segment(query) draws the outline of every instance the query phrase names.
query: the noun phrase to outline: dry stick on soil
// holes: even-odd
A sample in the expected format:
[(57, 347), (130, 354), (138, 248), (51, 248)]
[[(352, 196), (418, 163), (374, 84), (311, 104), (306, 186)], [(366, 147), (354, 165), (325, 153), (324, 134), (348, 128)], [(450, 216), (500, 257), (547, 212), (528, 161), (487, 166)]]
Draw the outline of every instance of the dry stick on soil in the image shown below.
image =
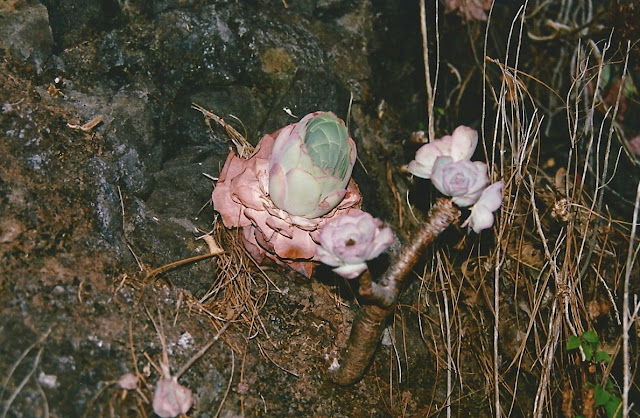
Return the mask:
[(178, 267), (216, 256), (224, 254), (224, 250), (220, 250), (219, 252), (203, 254), (201, 255), (191, 257), (181, 260), (170, 263), (155, 269), (151, 271), (145, 276), (144, 280), (145, 282), (150, 280), (161, 274)]
[(331, 370), (331, 377), (334, 382), (341, 385), (350, 385), (360, 379), (370, 362), (386, 324), (386, 318), (394, 311), (398, 298), (403, 278), (411, 271), (423, 252), (448, 226), (459, 218), (460, 212), (453, 204), (450, 199), (438, 199), (432, 207), (426, 220), (420, 227), (405, 246), (400, 251), (398, 257), (381, 278), (380, 283), (373, 282), (368, 271), (361, 277), (361, 292), (369, 299), (367, 304), (363, 304), (356, 315), (346, 347), (342, 355), (341, 365)]

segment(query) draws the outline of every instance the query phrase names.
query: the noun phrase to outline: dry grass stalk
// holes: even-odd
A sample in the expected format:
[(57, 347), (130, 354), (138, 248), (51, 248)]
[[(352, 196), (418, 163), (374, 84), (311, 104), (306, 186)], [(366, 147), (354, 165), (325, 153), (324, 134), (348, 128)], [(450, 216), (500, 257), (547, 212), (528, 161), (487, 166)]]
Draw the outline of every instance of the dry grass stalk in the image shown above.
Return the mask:
[[(206, 235), (208, 240), (212, 240), (219, 247), (225, 249), (225, 253), (218, 256), (216, 260), (217, 264), (216, 278), (208, 291), (196, 304), (198, 309), (217, 322), (225, 317), (228, 312), (243, 310), (240, 320), (248, 329), (247, 341), (262, 332), (267, 333), (258, 314), (267, 301), (268, 296), (272, 288), (279, 292), (277, 287), (251, 258), (242, 245), (242, 241), (239, 230), (229, 231), (221, 223), (216, 221), (212, 232)], [(253, 152), (253, 148), (246, 138), (219, 116), (197, 104), (193, 103), (192, 108), (201, 112), (205, 118), (205, 124), (211, 128), (211, 120), (223, 127), (235, 146), (237, 154), (241, 157), (246, 158)], [(238, 352), (244, 351), (238, 344), (233, 344), (233, 348)], [(256, 275), (265, 279), (260, 282), (255, 280)]]
[[(568, 0), (552, 6), (547, 2), (531, 1), (522, 8), (513, 23), (506, 49), (506, 57), (499, 62), (489, 56), (489, 26), (485, 38), (483, 72), (483, 133), (486, 155), (495, 179), (504, 179), (506, 200), (495, 229), (495, 244), (483, 238), (464, 260), (451, 258), (452, 252), (441, 251), (434, 255), (432, 271), (423, 275), (417, 310), (421, 321), (427, 318), (423, 339), (441, 352), (434, 352), (436, 366), (446, 365), (446, 375), (439, 381), (447, 398), (439, 397), (437, 402), (453, 405), (476, 387), (465, 379), (465, 366), (460, 359), (474, 356), (490, 390), (485, 394), (495, 416), (530, 414), (534, 416), (556, 416), (560, 410), (578, 413), (577, 405), (587, 396), (574, 358), (564, 349), (568, 337), (594, 328), (597, 322), (609, 316), (614, 321), (610, 329), (622, 324), (617, 313), (624, 297), (623, 281), (636, 267), (636, 249), (628, 264), (619, 248), (627, 248), (635, 239), (623, 222), (616, 221), (608, 212), (606, 195), (616, 196), (609, 183), (616, 171), (621, 151), (615, 151), (618, 141), (627, 153), (622, 129), (618, 120), (619, 100), (600, 115), (599, 85), (603, 66), (610, 62), (610, 41), (602, 44), (575, 42), (577, 46), (573, 54), (565, 47), (552, 72), (551, 82), (544, 84), (544, 74), (526, 73), (518, 67), (524, 56), (520, 56), (522, 34), (532, 39), (542, 36), (536, 22), (549, 18), (553, 37), (562, 38), (572, 31), (587, 31), (585, 24), (593, 18), (594, 9), (591, 1), (578, 5)], [(551, 153), (539, 143), (562, 110), (566, 114), (568, 158), (549, 163), (540, 157)], [(629, 347), (622, 341), (624, 333), (603, 333), (607, 345)], [(611, 373), (611, 367), (597, 366), (598, 379), (606, 379)], [(636, 321), (638, 305), (629, 301), (627, 314)], [(631, 353), (624, 371), (630, 377), (636, 366)], [(588, 95), (588, 83), (595, 84), (595, 97)], [(435, 298), (436, 303), (423, 312), (422, 305)], [(469, 344), (476, 348), (472, 354), (461, 355)], [(526, 29), (522, 26), (525, 15), (530, 23)], [(497, 67), (500, 77), (497, 83), (493, 74)], [(526, 394), (533, 387), (535, 398)], [(435, 308), (438, 316), (428, 316)]]
[[(9, 388), (9, 383), (14, 373), (18, 367), (34, 348), (39, 345), (42, 345), (51, 333), (51, 329), (49, 329), (39, 337), (37, 341), (27, 348), (23, 352), (15, 362), (4, 372), (7, 374), (3, 377), (0, 393), (0, 402), (2, 402), (4, 398), (4, 391)], [(32, 367), (30, 370), (16, 386), (12, 392), (6, 400), (4, 400), (4, 406), (0, 414), (2, 418), (6, 417), (10, 409), (12, 404), (18, 395), (34, 374), (40, 362), (45, 347), (41, 347), (32, 363)], [(43, 401), (46, 408), (48, 408), (48, 404), (45, 396), (43, 396)]]
[[(248, 336), (254, 336), (264, 330), (259, 314), (266, 302), (271, 289), (280, 290), (268, 278), (263, 271), (258, 274), (264, 279), (260, 282), (255, 280), (257, 268), (254, 263), (242, 245), (238, 230), (232, 231), (227, 230), (221, 223), (216, 223), (212, 235), (217, 243), (222, 247), (226, 249), (225, 253), (216, 259), (217, 263), (216, 278), (207, 292), (198, 302), (204, 313), (216, 320), (224, 318), (228, 312), (244, 310), (240, 318), (247, 328)], [(234, 347), (240, 351), (240, 347)]]
[(630, 403), (629, 394), (631, 387), (631, 378), (632, 372), (630, 338), (629, 333), (633, 323), (637, 321), (639, 316), (640, 304), (636, 294), (632, 305), (630, 301), (630, 283), (633, 267), (637, 258), (637, 246), (634, 250), (634, 245), (636, 234), (640, 204), (640, 181), (637, 188), (635, 205), (630, 237), (629, 243), (629, 247), (625, 269), (623, 289), (623, 332), (622, 336), (623, 358), (623, 377), (622, 400), (622, 413), (624, 417), (629, 416), (630, 410)]

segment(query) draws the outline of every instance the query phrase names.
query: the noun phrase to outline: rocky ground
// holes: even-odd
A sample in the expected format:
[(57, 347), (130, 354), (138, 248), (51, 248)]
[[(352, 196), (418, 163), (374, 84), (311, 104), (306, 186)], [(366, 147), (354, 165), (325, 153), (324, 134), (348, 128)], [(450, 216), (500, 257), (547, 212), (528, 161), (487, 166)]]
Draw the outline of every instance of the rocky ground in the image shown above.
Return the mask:
[[(316, 110), (332, 110), (345, 119), (352, 100), (350, 127), (362, 162), (354, 173), (376, 216), (393, 218), (385, 164), (403, 164), (402, 137), (415, 127), (398, 129), (404, 119), (421, 113), (419, 36), (416, 9), (396, 9), (391, 2), (331, 1), (276, 2), (272, 1), (102, 1), (34, 1), (12, 0), (0, 3), (0, 105), (0, 261), (0, 379), (2, 416), (135, 416), (152, 414), (149, 402), (158, 374), (145, 356), (157, 363), (161, 358), (161, 344), (152, 322), (161, 319), (173, 372), (217, 333), (217, 323), (198, 309), (198, 303), (216, 283), (216, 261), (205, 260), (150, 279), (145, 275), (156, 267), (209, 251), (205, 243), (195, 238), (212, 229), (215, 213), (208, 202), (214, 182), (207, 175), (217, 177), (231, 145), (225, 131), (214, 125), (206, 126), (203, 114), (191, 108), (194, 102), (228, 120), (255, 145), (260, 136), (296, 120), (283, 111), (285, 107), (299, 117)], [(430, 389), (418, 372), (410, 384), (416, 392), (390, 385), (388, 347), (366, 379), (352, 388), (338, 388), (326, 380), (327, 358), (344, 336), (354, 312), (353, 299), (330, 274), (326, 279), (312, 282), (291, 281), (271, 273), (269, 280), (255, 278), (253, 294), (261, 294), (260, 328), (238, 321), (179, 381), (195, 392), (196, 402), (190, 416), (310, 416), (384, 416), (413, 411), (430, 399)], [(114, 382), (124, 373), (137, 371), (143, 379), (139, 392), (126, 395)], [(389, 107), (384, 119), (375, 110), (386, 96)], [(398, 104), (415, 108), (393, 115)], [(418, 355), (413, 366), (430, 367)], [(379, 87), (398, 89), (393, 95)]]

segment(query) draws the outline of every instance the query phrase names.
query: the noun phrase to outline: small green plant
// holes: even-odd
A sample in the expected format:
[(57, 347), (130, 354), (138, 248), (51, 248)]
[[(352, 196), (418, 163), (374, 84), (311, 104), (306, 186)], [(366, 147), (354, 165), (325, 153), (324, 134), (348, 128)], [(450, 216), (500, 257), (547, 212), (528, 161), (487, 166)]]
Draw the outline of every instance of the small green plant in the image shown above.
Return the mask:
[(611, 361), (609, 354), (602, 350), (598, 350), (599, 346), (599, 338), (596, 332), (592, 331), (585, 331), (579, 336), (574, 335), (570, 336), (567, 345), (567, 352), (581, 347), (586, 361), (593, 361), (597, 363), (601, 362), (607, 364)]
[[(595, 408), (603, 407), (608, 418), (617, 418), (622, 416), (620, 405), (621, 401), (620, 395), (618, 390), (609, 376), (604, 385), (596, 384), (587, 381), (584, 386), (585, 392), (594, 391)], [(583, 359), (588, 362), (608, 364), (612, 361), (610, 355), (605, 351), (600, 349), (599, 338), (596, 332), (592, 331), (585, 331), (580, 336), (571, 335), (567, 343), (567, 352), (581, 348), (583, 355)], [(582, 414), (575, 417), (578, 418), (583, 418)]]

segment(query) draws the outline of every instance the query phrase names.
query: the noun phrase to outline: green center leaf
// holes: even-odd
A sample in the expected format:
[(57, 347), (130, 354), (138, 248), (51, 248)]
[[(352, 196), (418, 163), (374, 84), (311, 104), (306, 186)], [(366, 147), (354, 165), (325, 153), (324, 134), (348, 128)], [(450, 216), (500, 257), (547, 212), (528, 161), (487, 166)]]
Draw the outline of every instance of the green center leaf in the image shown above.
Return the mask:
[(344, 178), (350, 167), (350, 155), (351, 149), (348, 142), (348, 134), (346, 128), (334, 114), (330, 113), (323, 113), (311, 119), (308, 123), (304, 141), (310, 156), (312, 160), (328, 174), (332, 175), (339, 178)]

